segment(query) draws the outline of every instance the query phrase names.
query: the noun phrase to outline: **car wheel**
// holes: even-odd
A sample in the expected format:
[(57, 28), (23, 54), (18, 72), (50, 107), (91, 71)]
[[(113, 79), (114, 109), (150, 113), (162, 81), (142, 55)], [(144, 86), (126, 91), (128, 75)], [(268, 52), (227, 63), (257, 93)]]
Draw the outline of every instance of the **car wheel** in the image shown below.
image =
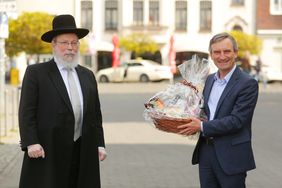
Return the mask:
[(139, 81), (142, 82), (149, 82), (149, 77), (147, 75), (143, 74), (140, 76), (140, 77)]
[(109, 80), (107, 76), (103, 75), (102, 75), (99, 80), (99, 82), (104, 83), (110, 82), (109, 81)]

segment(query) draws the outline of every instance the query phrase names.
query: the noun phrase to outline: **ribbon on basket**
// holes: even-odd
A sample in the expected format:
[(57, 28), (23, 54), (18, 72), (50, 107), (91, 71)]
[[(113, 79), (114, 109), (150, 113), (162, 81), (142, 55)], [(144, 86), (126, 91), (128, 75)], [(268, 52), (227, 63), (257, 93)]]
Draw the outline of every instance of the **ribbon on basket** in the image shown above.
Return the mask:
[(193, 89), (194, 89), (194, 90), (197, 94), (199, 92), (197, 88), (196, 89), (196, 85), (195, 87), (192, 83), (185, 80), (184, 81), (183, 79), (181, 83), (190, 87)]

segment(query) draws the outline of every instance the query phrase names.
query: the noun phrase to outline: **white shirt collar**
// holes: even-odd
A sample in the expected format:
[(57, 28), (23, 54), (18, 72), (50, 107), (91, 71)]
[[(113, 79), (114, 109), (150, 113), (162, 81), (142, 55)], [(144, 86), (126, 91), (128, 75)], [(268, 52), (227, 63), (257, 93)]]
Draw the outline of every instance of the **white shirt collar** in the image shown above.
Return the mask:
[[(234, 65), (230, 72), (223, 78), (222, 81), (225, 81), (227, 83), (230, 79), (232, 75), (236, 68), (236, 65)], [(220, 73), (217, 71), (214, 77), (215, 80), (221, 80), (221, 79), (220, 79), (218, 74)]]

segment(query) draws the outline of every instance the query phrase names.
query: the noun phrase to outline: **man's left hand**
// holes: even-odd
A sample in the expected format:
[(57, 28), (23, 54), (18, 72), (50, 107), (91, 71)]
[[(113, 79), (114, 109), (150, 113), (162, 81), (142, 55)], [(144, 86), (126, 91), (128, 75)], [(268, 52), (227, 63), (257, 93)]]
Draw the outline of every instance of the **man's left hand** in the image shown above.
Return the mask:
[(191, 123), (190, 121), (189, 123), (178, 126), (179, 132), (177, 133), (185, 136), (187, 136), (191, 135), (196, 134), (196, 133), (201, 131), (201, 121), (199, 119), (195, 118), (189, 118), (191, 119)]
[(107, 155), (106, 151), (104, 147), (98, 147), (99, 160), (101, 161), (106, 160), (104, 159), (108, 156)]

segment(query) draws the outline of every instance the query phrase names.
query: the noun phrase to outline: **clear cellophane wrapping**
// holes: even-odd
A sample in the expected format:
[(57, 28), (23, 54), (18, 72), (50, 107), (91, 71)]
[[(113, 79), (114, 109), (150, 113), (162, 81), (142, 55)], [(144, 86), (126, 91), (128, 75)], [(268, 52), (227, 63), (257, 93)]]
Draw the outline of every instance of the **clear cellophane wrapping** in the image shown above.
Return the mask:
[(193, 55), (192, 59), (184, 62), (178, 66), (179, 71), (183, 79), (182, 81), (177, 83), (168, 85), (168, 87), (162, 91), (158, 92), (145, 103), (145, 109), (143, 115), (146, 121), (148, 121), (158, 129), (166, 132), (175, 133), (179, 132), (178, 126), (190, 122), (190, 117), (195, 117), (204, 119), (205, 117), (203, 114), (202, 107), (203, 103), (202, 90), (206, 79), (209, 72), (209, 64), (208, 60), (204, 59), (200, 59), (197, 55)]

